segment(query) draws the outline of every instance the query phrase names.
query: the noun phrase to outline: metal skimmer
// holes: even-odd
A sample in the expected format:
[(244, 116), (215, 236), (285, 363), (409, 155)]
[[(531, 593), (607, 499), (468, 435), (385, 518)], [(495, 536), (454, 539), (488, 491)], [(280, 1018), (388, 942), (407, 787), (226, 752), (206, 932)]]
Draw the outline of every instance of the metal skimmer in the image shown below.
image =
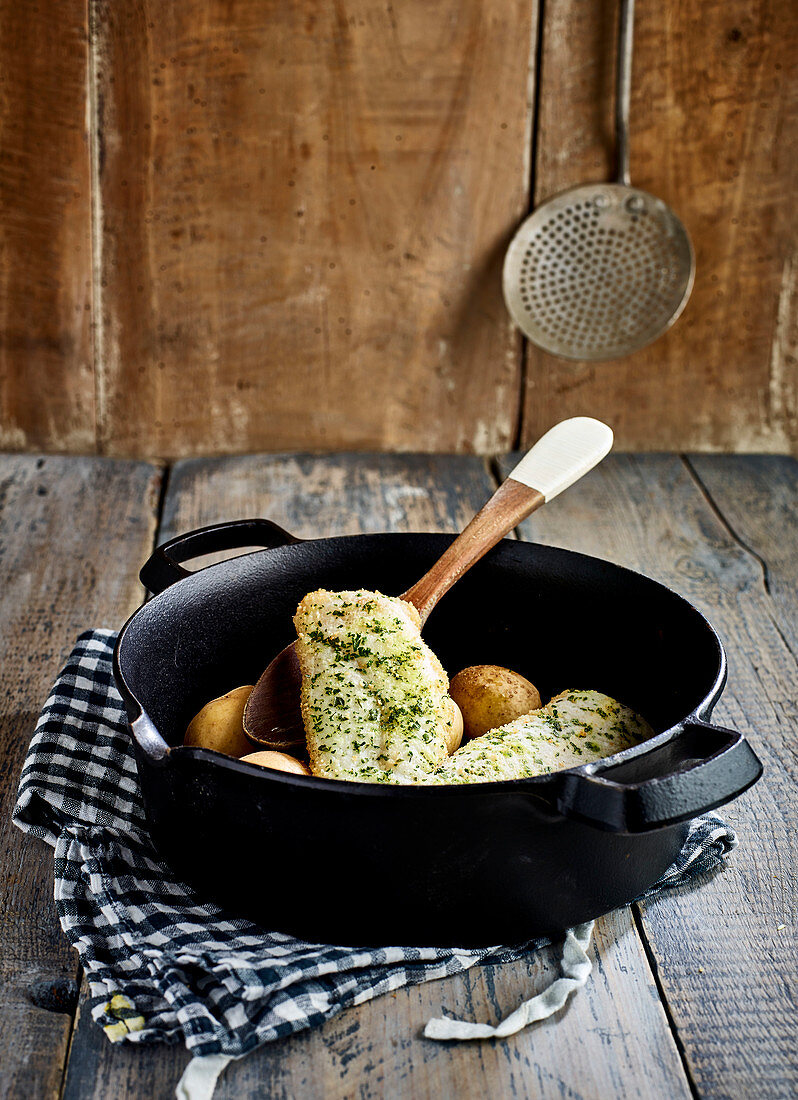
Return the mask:
[(595, 361), (618, 358), (646, 346), (669, 328), (681, 313), (692, 290), (695, 268), (694, 252), (685, 227), (672, 210), (659, 199), (629, 185), (629, 126), (634, 0), (620, 0), (616, 97), (617, 183), (585, 185), (566, 191), (541, 205), (521, 226), (508, 249), (503, 274), (504, 297), (513, 319), (531, 341), (547, 351), (567, 359)]

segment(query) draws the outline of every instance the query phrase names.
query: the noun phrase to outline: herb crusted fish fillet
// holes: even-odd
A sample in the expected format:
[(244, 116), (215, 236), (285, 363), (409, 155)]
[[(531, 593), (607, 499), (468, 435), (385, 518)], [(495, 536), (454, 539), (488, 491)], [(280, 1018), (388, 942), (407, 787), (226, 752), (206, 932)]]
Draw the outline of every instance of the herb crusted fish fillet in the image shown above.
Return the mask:
[(434, 783), (456, 784), (525, 778), (580, 765), (606, 757), (654, 736), (654, 730), (631, 709), (598, 692), (570, 690), (555, 697), (543, 708), (529, 713), (470, 741), (445, 761), (436, 774)]
[(453, 719), (448, 698), (448, 679), (437, 657), (421, 639), (419, 614), (413, 606), (399, 599), (364, 590), (335, 592), (320, 590), (308, 594), (299, 605), (294, 620), (298, 637), (296, 649), (302, 673), (302, 716), (305, 725), (311, 770), (315, 776), (380, 783), (408, 784), (428, 781), (447, 755), (446, 733)]

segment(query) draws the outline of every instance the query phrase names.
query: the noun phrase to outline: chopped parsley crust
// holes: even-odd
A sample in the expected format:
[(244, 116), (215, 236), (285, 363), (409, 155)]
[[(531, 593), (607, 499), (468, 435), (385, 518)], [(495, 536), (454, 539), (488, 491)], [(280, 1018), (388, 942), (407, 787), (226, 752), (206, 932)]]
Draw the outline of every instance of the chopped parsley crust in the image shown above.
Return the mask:
[(447, 703), (448, 679), (439, 661), (420, 637), (420, 622), (417, 610), (402, 600), (366, 590), (334, 592), (321, 590), (308, 594), (299, 605), (294, 620), (298, 637), (296, 648), (302, 672), (302, 712), (312, 773), (317, 776), (371, 782), (408, 784), (428, 781), (447, 755), (445, 732), (453, 719)]
[(472, 740), (448, 757), (446, 736), (453, 720), (448, 699), (448, 679), (437, 658), (421, 638), (418, 611), (402, 600), (366, 590), (333, 592), (321, 590), (308, 594), (299, 605), (294, 621), (298, 634), (297, 653), (302, 671), (302, 710), (312, 774), (329, 778), (399, 784), (457, 784), (526, 778), (595, 761), (646, 740), (655, 733), (642, 717), (613, 699), (596, 691), (569, 690), (553, 698), (547, 705)]
[(529, 713), (468, 742), (443, 763), (433, 779), (435, 783), (456, 784), (525, 778), (573, 767), (606, 757), (652, 737), (654, 732), (647, 722), (629, 708), (600, 692), (569, 690), (555, 697), (543, 708)]

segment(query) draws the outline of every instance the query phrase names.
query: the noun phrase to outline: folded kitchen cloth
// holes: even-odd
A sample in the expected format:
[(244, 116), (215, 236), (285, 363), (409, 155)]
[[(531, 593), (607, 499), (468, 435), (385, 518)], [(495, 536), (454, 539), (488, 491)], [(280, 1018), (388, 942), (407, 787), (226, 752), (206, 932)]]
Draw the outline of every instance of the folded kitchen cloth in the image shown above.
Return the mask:
[[(346, 1008), (402, 986), (451, 975), (480, 963), (513, 960), (544, 945), (545, 939), (479, 949), (393, 946), (360, 948), (311, 943), (236, 918), (198, 896), (159, 859), (148, 834), (126, 715), (112, 676), (113, 631), (95, 630), (82, 633), (41, 714), (22, 772), (14, 818), (17, 826), (54, 846), (55, 901), (63, 930), (80, 955), (93, 1000), (93, 1015), (111, 1040), (184, 1042), (195, 1058), (180, 1085), (178, 1096), (209, 1096), (220, 1071), (228, 1061), (264, 1043), (318, 1024)], [(587, 951), (592, 924), (569, 931), (563, 948), (563, 976), (496, 1028), (449, 1019), (430, 1021), (426, 1034), (431, 1038), (477, 1038), (510, 1033), (557, 1010), (590, 973)], [(680, 884), (696, 873), (719, 866), (737, 843), (734, 832), (715, 814), (696, 818), (679, 857), (649, 893)]]

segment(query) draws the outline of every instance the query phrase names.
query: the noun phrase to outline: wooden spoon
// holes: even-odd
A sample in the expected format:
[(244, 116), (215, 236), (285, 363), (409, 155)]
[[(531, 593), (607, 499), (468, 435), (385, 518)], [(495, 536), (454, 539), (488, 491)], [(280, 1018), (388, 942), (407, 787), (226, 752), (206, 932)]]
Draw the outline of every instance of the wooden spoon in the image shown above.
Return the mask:
[[(578, 417), (563, 421), (547, 432), (527, 453), (484, 506), (426, 574), (400, 597), (418, 609), (423, 626), (438, 601), (463, 574), (527, 516), (575, 482), (596, 465), (611, 449), (614, 434), (606, 424), (588, 417)], [(247, 702), (243, 718), (244, 730), (253, 742), (277, 751), (303, 743), (306, 738), (300, 708), (301, 673), (293, 642), (279, 653), (263, 672)]]

